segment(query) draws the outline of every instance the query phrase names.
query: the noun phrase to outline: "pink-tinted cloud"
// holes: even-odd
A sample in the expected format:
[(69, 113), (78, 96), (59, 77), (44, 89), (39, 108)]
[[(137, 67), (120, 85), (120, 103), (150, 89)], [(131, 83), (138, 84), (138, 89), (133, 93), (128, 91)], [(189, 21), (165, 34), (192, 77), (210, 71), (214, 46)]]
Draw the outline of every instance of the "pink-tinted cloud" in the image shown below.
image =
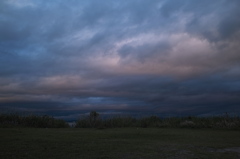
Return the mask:
[(13, 108), (17, 110), (44, 112), (54, 114), (59, 111), (62, 117), (65, 111), (67, 115), (83, 113), (92, 109), (100, 110), (104, 112), (149, 112), (177, 114), (203, 114), (229, 112), (239, 112), (239, 102), (238, 98), (240, 91), (239, 87), (240, 75), (240, 48), (239, 44), (240, 38), (239, 2), (223, 0), (202, 1), (186, 0), (178, 1), (170, 0), (156, 1), (133, 0), (124, 2), (108, 0), (99, 2), (94, 0), (73, 1), (75, 0), (63, 1), (59, 0), (46, 2), (25, 0), (20, 3), (15, 0), (1, 0), (0, 5), (0, 105), (2, 110)]

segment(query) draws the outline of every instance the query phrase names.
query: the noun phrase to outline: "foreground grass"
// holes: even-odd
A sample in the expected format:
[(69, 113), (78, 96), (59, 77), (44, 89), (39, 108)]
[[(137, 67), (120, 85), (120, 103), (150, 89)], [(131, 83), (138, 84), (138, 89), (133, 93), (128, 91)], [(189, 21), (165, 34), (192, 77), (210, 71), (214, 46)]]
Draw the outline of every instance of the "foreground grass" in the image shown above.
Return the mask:
[(63, 129), (51, 129), (29, 128), (2, 128), (0, 131), (0, 158), (8, 159), (9, 158), (25, 159), (52, 158), (69, 159), (86, 158), (124, 158), (122, 159), (135, 158), (137, 159), (142, 158), (185, 158), (212, 158), (225, 159), (230, 158), (232, 159), (240, 157), (239, 147), (240, 147), (240, 131), (205, 129), (181, 129), (159, 128), (133, 128), (105, 129), (101, 130), (97, 129), (73, 129), (69, 128)]

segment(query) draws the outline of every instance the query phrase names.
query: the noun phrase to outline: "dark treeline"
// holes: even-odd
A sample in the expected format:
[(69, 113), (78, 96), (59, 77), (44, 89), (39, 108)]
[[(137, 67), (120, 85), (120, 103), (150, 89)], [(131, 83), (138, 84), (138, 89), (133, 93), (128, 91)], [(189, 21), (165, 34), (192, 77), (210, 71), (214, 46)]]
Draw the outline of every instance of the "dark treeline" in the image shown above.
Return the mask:
[(150, 127), (167, 128), (205, 128), (236, 129), (240, 129), (240, 118), (238, 117), (229, 117), (227, 114), (222, 116), (212, 117), (179, 117), (161, 118), (154, 116), (140, 118), (126, 117), (114, 117), (106, 119), (101, 119), (100, 115), (97, 113), (93, 111), (87, 116), (80, 118), (76, 123), (75, 127), (78, 128), (111, 128), (132, 127), (139, 127), (146, 128)]
[(52, 117), (46, 115), (42, 116), (32, 115), (27, 116), (23, 116), (16, 114), (1, 114), (0, 117), (0, 127), (24, 127), (43, 128), (62, 128), (69, 127), (69, 126), (65, 121), (60, 119), (56, 119)]
[[(227, 129), (231, 129), (240, 130), (240, 117), (229, 117), (227, 114), (222, 116), (208, 117), (191, 117), (193, 116), (185, 117), (178, 117), (162, 118), (155, 116), (153, 116), (138, 118), (123, 116), (117, 116), (105, 119), (102, 119), (98, 112), (93, 111), (87, 116), (81, 117), (76, 123), (74, 127), (77, 128), (100, 128), (98, 129), (110, 128), (136, 127), (149, 128), (147, 127), (164, 128), (206, 128)], [(0, 127), (4, 128), (13, 127), (22, 127), (45, 128), (65, 128), (69, 127), (68, 123), (63, 120), (54, 118), (46, 115), (42, 116), (32, 115), (27, 116), (23, 116), (16, 114), (0, 114)]]

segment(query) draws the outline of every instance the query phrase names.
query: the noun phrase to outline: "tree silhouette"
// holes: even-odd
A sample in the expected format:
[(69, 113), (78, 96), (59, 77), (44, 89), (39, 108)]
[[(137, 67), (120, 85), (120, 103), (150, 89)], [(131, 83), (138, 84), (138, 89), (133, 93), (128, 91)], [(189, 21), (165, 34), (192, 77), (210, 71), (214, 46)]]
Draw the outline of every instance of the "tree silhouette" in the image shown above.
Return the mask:
[(100, 114), (95, 111), (91, 111), (89, 115), (89, 117), (90, 123), (92, 127), (95, 127), (97, 120), (97, 119), (99, 115)]

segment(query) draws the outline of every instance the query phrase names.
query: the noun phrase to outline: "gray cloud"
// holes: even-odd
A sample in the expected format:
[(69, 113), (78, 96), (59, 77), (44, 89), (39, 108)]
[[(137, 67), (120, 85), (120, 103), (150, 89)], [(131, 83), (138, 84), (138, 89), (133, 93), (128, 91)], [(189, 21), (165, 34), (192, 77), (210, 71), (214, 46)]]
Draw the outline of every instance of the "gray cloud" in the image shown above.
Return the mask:
[(172, 0), (152, 1), (135, 0), (127, 2), (113, 1), (112, 0), (100, 2), (94, 0), (88, 1), (60, 1), (48, 2), (23, 0), (20, 4), (17, 0), (0, 1), (0, 106), (5, 109), (12, 107), (27, 110), (41, 109), (41, 111), (54, 114), (54, 110), (59, 112), (59, 116), (64, 116), (64, 110), (69, 116), (76, 111), (83, 113), (90, 110), (133, 112), (147, 112), (175, 114), (203, 114), (218, 113), (226, 111), (239, 113), (239, 101), (237, 97), (240, 93), (239, 80), (239, 64), (240, 58), (239, 51), (240, 27), (238, 1), (216, 0), (210, 2), (206, 0), (200, 1), (185, 0), (176, 2)]

